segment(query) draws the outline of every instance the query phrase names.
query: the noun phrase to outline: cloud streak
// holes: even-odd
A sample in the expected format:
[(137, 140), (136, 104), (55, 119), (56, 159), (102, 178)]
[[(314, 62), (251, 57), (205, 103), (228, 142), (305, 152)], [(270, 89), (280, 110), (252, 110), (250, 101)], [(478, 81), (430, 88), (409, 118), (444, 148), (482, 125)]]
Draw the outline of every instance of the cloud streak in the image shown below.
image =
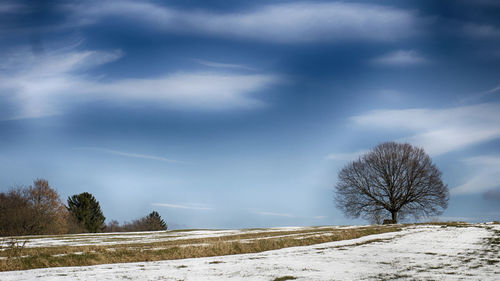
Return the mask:
[(253, 211), (254, 215), (255, 214), (266, 216), (284, 217), (288, 217), (290, 218), (295, 217), (292, 214), (286, 213), (269, 212), (265, 211)]
[(323, 3), (285, 3), (260, 6), (248, 12), (235, 12), (217, 13), (200, 10), (194, 11), (184, 11), (152, 3), (125, 1), (118, 6), (111, 2), (106, 2), (83, 7), (76, 5), (70, 9), (81, 24), (96, 24), (102, 19), (112, 17), (122, 18), (132, 22), (142, 24), (160, 30), (185, 34), (199, 34), (230, 38), (234, 38), (283, 43), (301, 43), (323, 41), (352, 40), (359, 40), (392, 41), (414, 35), (418, 19), (414, 12), (406, 10), (379, 5), (341, 2)]
[(360, 127), (390, 130), (404, 130), (408, 132), (409, 136), (403, 137), (398, 141), (407, 141), (413, 144), (423, 147), (426, 151), (432, 155), (438, 155), (461, 149), (484, 142), (500, 138), (500, 104), (496, 103), (486, 103), (477, 105), (440, 109), (413, 109), (391, 110), (374, 110), (351, 118), (352, 122)]
[(237, 69), (244, 70), (248, 70), (253, 71), (257, 69), (250, 67), (244, 65), (236, 64), (223, 63), (205, 60), (198, 59), (194, 59), (192, 60), (202, 65), (210, 67), (219, 68)]
[[(375, 110), (351, 118), (352, 122), (358, 126), (376, 129), (404, 131), (409, 135), (397, 140), (404, 141), (424, 148), (430, 154), (434, 156), (463, 149), (475, 145), (500, 138), (500, 103), (485, 103), (476, 105), (441, 109), (413, 109), (391, 110)], [(468, 166), (470, 173), (464, 183), (451, 189), (451, 194), (467, 194), (485, 192), (500, 185), (500, 156), (480, 156), (468, 158), (462, 161)]]
[(81, 150), (87, 150), (99, 152), (131, 158), (150, 160), (164, 162), (172, 163), (189, 164), (189, 162), (181, 161), (163, 157), (159, 156), (149, 155), (145, 154), (133, 153), (120, 151), (108, 149), (95, 147), (80, 147), (74, 149)]
[(500, 28), (499, 28), (495, 26), (486, 24), (470, 23), (465, 23), (463, 26), (463, 32), (468, 36), (471, 38), (480, 39), (489, 39), (500, 38)]
[(392, 52), (379, 57), (372, 60), (372, 63), (379, 65), (392, 66), (403, 66), (420, 65), (428, 63), (429, 61), (417, 52), (413, 50), (398, 50), (393, 52)]
[(253, 92), (258, 92), (280, 81), (280, 77), (269, 74), (242, 74), (234, 73), (193, 71), (169, 73), (158, 77), (135, 79), (121, 79), (106, 81), (98, 77), (93, 77), (83, 74), (90, 69), (120, 59), (124, 54), (120, 49), (108, 52), (100, 51), (76, 50), (77, 45), (49, 52), (40, 57), (34, 57), (28, 49), (9, 53), (0, 58), (0, 102), (10, 103), (13, 111), (0, 113), (0, 120), (44, 117), (64, 113), (70, 107), (93, 101), (122, 102), (143, 102), (166, 108), (201, 111), (210, 111), (240, 109), (252, 109), (264, 106), (264, 102), (252, 96)]
[(334, 153), (330, 154), (325, 158), (331, 160), (335, 160), (350, 161), (355, 160), (359, 157), (368, 152), (370, 151), (368, 150), (361, 150), (356, 152), (350, 153)]
[(153, 203), (150, 205), (154, 206), (170, 208), (179, 209), (199, 210), (213, 210), (213, 208), (202, 204), (179, 204), (161, 203)]
[(469, 158), (464, 160), (465, 163), (472, 172), (467, 178), (467, 180), (461, 185), (451, 189), (451, 194), (468, 194), (472, 193), (485, 192), (489, 191), (492, 196), (494, 192), (488, 190), (495, 188), (500, 187), (500, 156), (493, 156), (489, 155), (487, 156), (481, 156)]

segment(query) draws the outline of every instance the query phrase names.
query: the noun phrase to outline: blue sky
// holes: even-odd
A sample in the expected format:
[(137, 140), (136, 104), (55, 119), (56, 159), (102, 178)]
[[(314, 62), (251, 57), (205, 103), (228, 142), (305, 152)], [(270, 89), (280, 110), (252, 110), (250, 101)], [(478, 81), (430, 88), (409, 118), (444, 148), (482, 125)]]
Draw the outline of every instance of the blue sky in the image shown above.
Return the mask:
[(333, 198), (337, 172), (348, 162), (381, 142), (401, 141), (424, 147), (441, 170), (451, 193), (450, 205), (440, 220), (488, 221), (500, 219), (500, 2), (492, 0), (429, 1), (116, 1), (2, 1), (0, 8), (0, 191), (19, 185), (30, 185), (35, 178), (45, 178), (64, 198), (86, 191), (96, 195), (108, 220), (130, 221), (156, 209), (172, 227), (221, 228), (299, 225), (356, 224), (365, 222), (346, 218), (334, 207)]

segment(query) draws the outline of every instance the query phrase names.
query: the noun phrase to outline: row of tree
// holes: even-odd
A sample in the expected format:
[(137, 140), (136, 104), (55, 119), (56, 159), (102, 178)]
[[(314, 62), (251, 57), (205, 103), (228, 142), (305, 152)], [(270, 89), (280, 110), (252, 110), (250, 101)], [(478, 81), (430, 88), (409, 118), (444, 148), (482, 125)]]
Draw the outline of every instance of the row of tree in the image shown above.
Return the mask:
[(114, 219), (106, 225), (104, 216), (99, 203), (93, 195), (86, 192), (69, 197), (67, 207), (62, 201), (57, 191), (51, 188), (47, 180), (39, 179), (34, 181), (33, 186), (13, 188), (6, 192), (0, 193), (0, 236), (38, 235), (51, 234), (82, 233), (129, 231), (147, 231), (166, 230), (167, 226), (158, 212), (154, 211), (148, 215), (128, 223), (121, 225)]

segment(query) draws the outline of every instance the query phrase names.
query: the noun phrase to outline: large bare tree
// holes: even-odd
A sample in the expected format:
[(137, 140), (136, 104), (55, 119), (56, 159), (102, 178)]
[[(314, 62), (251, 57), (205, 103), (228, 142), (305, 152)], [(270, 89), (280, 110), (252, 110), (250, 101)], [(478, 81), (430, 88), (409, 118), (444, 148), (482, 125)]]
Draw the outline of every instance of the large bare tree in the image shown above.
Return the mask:
[(335, 199), (336, 205), (349, 217), (357, 218), (361, 217), (371, 220), (390, 215), (394, 224), (398, 222), (398, 218), (410, 215), (416, 218), (423, 216), (436, 215), (441, 214), (447, 206), (449, 195), (448, 187), (441, 181), (441, 173), (423, 149), (404, 143), (387, 142), (377, 146), (357, 160), (348, 164), (339, 172)]

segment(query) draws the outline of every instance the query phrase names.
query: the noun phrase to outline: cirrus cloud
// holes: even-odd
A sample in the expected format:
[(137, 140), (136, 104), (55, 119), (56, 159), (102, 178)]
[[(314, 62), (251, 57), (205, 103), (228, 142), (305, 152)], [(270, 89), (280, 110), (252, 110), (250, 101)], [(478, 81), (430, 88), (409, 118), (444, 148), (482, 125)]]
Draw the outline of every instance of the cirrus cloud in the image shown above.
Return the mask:
[(490, 190), (500, 186), (500, 156), (494, 156), (489, 155), (485, 156), (472, 157), (464, 160), (464, 163), (474, 172), (466, 178), (468, 179), (462, 184), (450, 190), (454, 194), (464, 194), (482, 192), (486, 192), (485, 195), (489, 198), (498, 198), (498, 191)]
[(200, 10), (193, 11), (181, 10), (149, 2), (142, 2), (122, 1), (119, 6), (110, 1), (100, 2), (97, 4), (67, 6), (81, 24), (96, 24), (102, 19), (112, 16), (136, 23), (145, 25), (161, 31), (173, 32), (185, 34), (199, 34), (230, 38), (235, 38), (285, 43), (296, 43), (360, 39), (364, 40), (391, 41), (415, 35), (417, 23), (421, 21), (414, 11), (407, 10), (380, 5), (370, 4), (341, 2), (309, 3), (305, 2), (272, 4), (259, 6), (247, 12), (231, 12), (219, 13)]
[(424, 64), (429, 62), (427, 59), (414, 50), (399, 50), (383, 55), (372, 60), (373, 63), (378, 65), (395, 66), (400, 66), (419, 65)]
[(139, 102), (151, 103), (161, 107), (185, 110), (210, 111), (240, 109), (251, 109), (264, 106), (264, 102), (251, 95), (263, 90), (281, 80), (277, 75), (248, 73), (244, 74), (215, 71), (180, 71), (155, 77), (119, 79), (105, 82), (101, 77), (93, 77), (85, 74), (88, 69), (118, 60), (125, 54), (121, 50), (107, 51), (97, 51), (79, 50), (74, 46), (45, 53), (41, 56), (35, 56), (27, 49), (7, 54), (0, 65), (0, 103), (9, 104), (10, 110), (0, 113), (0, 120), (34, 118), (65, 113), (71, 106), (78, 106), (86, 102), (97, 101), (134, 103)]
[(487, 141), (500, 138), (500, 104), (496, 103), (485, 103), (482, 104), (441, 109), (409, 109), (387, 110), (376, 110), (367, 112), (357, 116), (351, 117), (351, 121), (358, 126), (380, 129), (391, 130), (403, 130), (407, 131), (409, 135), (401, 138), (400, 140), (424, 147), (431, 155), (437, 155), (460, 149)]

